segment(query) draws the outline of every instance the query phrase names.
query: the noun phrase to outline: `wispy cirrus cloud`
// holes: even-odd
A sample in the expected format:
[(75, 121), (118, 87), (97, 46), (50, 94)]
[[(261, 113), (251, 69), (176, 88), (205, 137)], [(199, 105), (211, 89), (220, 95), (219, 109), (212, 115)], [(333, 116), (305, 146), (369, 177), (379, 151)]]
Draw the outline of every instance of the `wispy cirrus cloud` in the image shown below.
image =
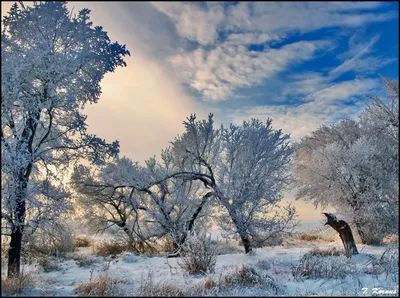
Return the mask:
[[(319, 83), (317, 79), (315, 84), (311, 84), (315, 90), (306, 96), (307, 101), (294, 105), (268, 105), (237, 109), (231, 111), (233, 123), (240, 125), (243, 120), (247, 120), (252, 118), (265, 119), (269, 117), (274, 119), (274, 127), (281, 128), (286, 133), (290, 133), (295, 139), (304, 136), (324, 124), (332, 124), (339, 120), (356, 114), (365, 103), (362, 99), (365, 95), (370, 93), (380, 87), (380, 79), (357, 79), (342, 82), (330, 85), (318, 90)], [(348, 105), (343, 103), (354, 100), (354, 104)]]
[[(385, 3), (375, 2), (259, 2), (219, 3), (177, 3), (153, 2), (153, 7), (168, 17), (174, 25), (180, 37), (193, 43), (190, 49), (180, 48), (177, 54), (170, 56), (170, 70), (177, 75), (183, 84), (190, 87), (203, 100), (216, 102), (236, 98), (235, 94), (239, 89), (257, 86), (283, 72), (288, 71), (292, 67), (315, 59), (317, 50), (330, 51), (334, 42), (332, 37), (290, 41), (291, 36), (328, 28), (357, 28), (370, 23), (383, 22), (397, 17), (397, 11), (378, 11)], [(330, 76), (338, 76), (354, 69), (362, 71), (371, 71), (382, 64), (383, 57), (368, 56), (369, 50), (379, 38), (379, 34), (368, 44), (349, 44), (350, 48), (364, 47), (364, 52), (352, 56), (353, 52), (349, 51), (350, 57), (331, 71)], [(386, 65), (394, 61), (385, 60)], [(331, 47), (327, 46), (329, 40)]]
[(244, 45), (233, 45), (224, 43), (211, 50), (198, 49), (190, 53), (182, 53), (172, 57), (170, 61), (183, 81), (185, 81), (194, 89), (203, 94), (205, 99), (213, 101), (224, 100), (228, 99), (237, 88), (250, 87), (255, 84), (259, 84), (265, 79), (271, 77), (292, 65), (298, 64), (313, 57), (317, 51), (324, 50), (334, 45), (331, 42), (322, 40), (316, 41), (301, 41), (285, 45), (277, 49), (271, 48), (262, 52), (258, 51), (249, 51)]
[(347, 72), (351, 71), (357, 73), (363, 73), (372, 72), (379, 68), (396, 61), (396, 58), (383, 55), (373, 56), (373, 48), (375, 44), (379, 41), (380, 36), (379, 34), (375, 35), (371, 38), (367, 38), (363, 35), (356, 33), (349, 39), (348, 46), (348, 51), (341, 54), (338, 58), (344, 58), (343, 62), (329, 72), (330, 76), (335, 78)]

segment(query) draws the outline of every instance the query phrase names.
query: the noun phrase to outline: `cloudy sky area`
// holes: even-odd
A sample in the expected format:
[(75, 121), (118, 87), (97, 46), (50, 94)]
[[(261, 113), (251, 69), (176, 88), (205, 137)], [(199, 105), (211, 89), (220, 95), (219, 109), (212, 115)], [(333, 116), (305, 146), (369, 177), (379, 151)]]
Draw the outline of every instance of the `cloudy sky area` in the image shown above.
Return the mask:
[[(378, 95), (383, 93), (379, 74), (392, 78), (398, 77), (398, 2), (269, 2), (211, 2), (207, 3), (163, 2), (146, 3), (136, 2), (69, 2), (68, 6), (76, 12), (85, 7), (91, 9), (91, 18), (95, 25), (102, 25), (112, 40), (126, 45), (132, 56), (126, 58), (128, 66), (106, 76), (102, 83), (103, 93), (98, 104), (87, 107), (89, 130), (110, 141), (119, 139), (122, 154), (140, 162), (151, 156), (156, 155), (179, 133), (183, 132), (182, 121), (193, 112), (203, 118), (210, 112), (214, 113), (217, 123), (241, 125), (242, 121), (253, 117), (264, 120), (271, 116), (274, 128), (281, 128), (295, 139), (302, 137), (323, 124), (330, 124), (346, 117), (354, 117), (366, 104), (365, 94)], [(3, 16), (13, 2), (2, 2)]]

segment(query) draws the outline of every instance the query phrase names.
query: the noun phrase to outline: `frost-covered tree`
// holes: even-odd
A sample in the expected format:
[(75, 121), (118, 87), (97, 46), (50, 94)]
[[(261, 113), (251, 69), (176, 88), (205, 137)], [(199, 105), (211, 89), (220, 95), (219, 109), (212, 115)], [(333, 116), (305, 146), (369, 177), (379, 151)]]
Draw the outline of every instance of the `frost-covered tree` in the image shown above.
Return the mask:
[(176, 138), (172, 144), (172, 150), (177, 171), (176, 175), (202, 181), (206, 187), (213, 191), (215, 196), (226, 211), (226, 216), (221, 215), (222, 227), (240, 235), (246, 253), (251, 251), (252, 245), (265, 242), (271, 236), (293, 226), (296, 217), (295, 210), (292, 206), (285, 207), (282, 212), (274, 214), (273, 210), (278, 208), (277, 204), (282, 199), (281, 192), (290, 181), (288, 169), (293, 150), (289, 145), (289, 136), (271, 127), (272, 120), (268, 119), (265, 124), (258, 120), (244, 121), (242, 126), (231, 125), (227, 128), (214, 129), (213, 124), (213, 117), (210, 113), (208, 120), (196, 121), (195, 115), (191, 115), (184, 123), (187, 131)]
[(34, 2), (33, 6), (27, 8), (22, 2), (14, 5), (2, 21), (1, 44), (1, 99), (2, 197), (2, 216), (10, 230), (9, 264), (8, 275), (19, 275), (21, 242), (29, 210), (36, 210), (36, 215), (43, 218), (57, 213), (62, 201), (69, 195), (62, 187), (62, 174), (72, 161), (82, 158), (97, 162), (118, 152), (118, 141), (110, 144), (95, 136), (87, 133), (86, 117), (81, 110), (87, 103), (96, 103), (101, 93), (100, 83), (105, 73), (112, 72), (119, 66), (126, 66), (122, 56), (129, 55), (125, 47), (117, 43), (112, 43), (100, 26), (93, 27), (89, 19), (89, 9), (83, 9), (76, 16), (69, 13), (65, 2)]
[(86, 213), (85, 217), (100, 228), (106, 228), (116, 224), (128, 237), (128, 241), (133, 247), (144, 244), (151, 245), (150, 241), (167, 235), (173, 240), (176, 249), (182, 245), (188, 232), (192, 230), (195, 222), (204, 212), (205, 205), (212, 194), (201, 189), (196, 181), (185, 181), (181, 178), (174, 178), (166, 179), (171, 172), (169, 150), (167, 149), (162, 152), (160, 163), (154, 157), (147, 160), (145, 166), (141, 166), (125, 157), (116, 159), (100, 167), (92, 168), (81, 166), (75, 168), (71, 181), (74, 188), (79, 198), (79, 202), (85, 206)]
[(101, 232), (116, 225), (122, 233), (118, 233), (134, 249), (137, 242), (146, 240), (146, 237), (141, 231), (139, 224), (139, 220), (142, 210), (140, 194), (133, 188), (127, 186), (141, 183), (134, 180), (142, 177), (143, 172), (138, 164), (133, 162), (127, 158), (117, 159), (95, 167), (79, 165), (75, 167), (69, 183), (75, 191), (74, 195), (77, 199), (76, 202), (82, 211), (82, 215), (86, 220), (90, 228), (96, 232)]
[(362, 112), (357, 120), (345, 119), (334, 125), (322, 127), (301, 139), (296, 150), (294, 168), (293, 170), (298, 188), (297, 198), (311, 201), (317, 206), (333, 206), (342, 214), (353, 220), (361, 239), (363, 243), (379, 243), (385, 234), (398, 233), (398, 165), (399, 161), (398, 146), (398, 84), (385, 80), (385, 85), (389, 93), (389, 101), (384, 101), (376, 98), (368, 108)]

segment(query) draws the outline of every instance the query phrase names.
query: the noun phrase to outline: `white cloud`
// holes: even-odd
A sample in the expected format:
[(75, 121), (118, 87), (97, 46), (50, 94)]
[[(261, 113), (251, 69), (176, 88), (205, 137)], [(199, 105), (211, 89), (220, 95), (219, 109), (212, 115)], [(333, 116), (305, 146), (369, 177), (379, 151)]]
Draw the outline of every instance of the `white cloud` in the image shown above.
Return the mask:
[(274, 32), (277, 33), (290, 31), (303, 32), (308, 32), (314, 30), (339, 26), (340, 27), (348, 27), (361, 26), (367, 23), (376, 22), (380, 22), (397, 17), (397, 12), (379, 13), (367, 13), (359, 11), (361, 9), (374, 9), (382, 5), (376, 2), (371, 4), (343, 2), (339, 3), (323, 2), (325, 3), (291, 2), (247, 2), (240, 5), (232, 6), (227, 10), (229, 16), (226, 20), (226, 28), (231, 29), (250, 31)]
[(334, 102), (347, 99), (353, 96), (360, 95), (364, 95), (371, 90), (379, 86), (379, 81), (375, 79), (366, 79), (362, 80), (357, 78), (351, 81), (346, 81), (334, 84), (328, 87), (310, 94), (307, 98), (316, 102)]
[(177, 29), (181, 36), (191, 40), (196, 41), (203, 45), (211, 44), (215, 42), (218, 37), (217, 28), (224, 18), (224, 11), (222, 6), (218, 5), (209, 6), (207, 10), (203, 10), (196, 5), (191, 3), (184, 4), (177, 2), (153, 2), (152, 4), (155, 8), (164, 13), (175, 23)]
[[(290, 133), (295, 139), (306, 135), (320, 126), (334, 123), (339, 119), (354, 116), (364, 104), (363, 100), (359, 101), (355, 100), (359, 96), (363, 97), (379, 86), (379, 80), (373, 79), (354, 79), (354, 80), (337, 83), (312, 93), (308, 98), (308, 102), (294, 106), (290, 105), (260, 106), (243, 109), (232, 110), (232, 123), (239, 125), (245, 120), (256, 118), (264, 120), (269, 117), (273, 119), (273, 127), (280, 128), (286, 133)], [(345, 105), (342, 101), (353, 100), (353, 105)]]
[(174, 68), (183, 81), (202, 94), (205, 100), (216, 101), (228, 99), (236, 89), (244, 87), (250, 87), (261, 82), (294, 64), (299, 64), (314, 57), (316, 51), (332, 46), (331, 42), (319, 40), (321, 41), (301, 41), (285, 45), (278, 49), (274, 49), (268, 48), (261, 52), (248, 51), (246, 46), (240, 45), (233, 45), (229, 43), (224, 43), (209, 51), (202, 49), (198, 49), (187, 54), (183, 52), (171, 58), (171, 62)]
[[(314, 58), (316, 49), (328, 49), (328, 44), (315, 41), (302, 41), (285, 45), (277, 49), (270, 49), (267, 45), (273, 41), (282, 41), (291, 34), (298, 32), (303, 33), (325, 28), (340, 27), (359, 27), (369, 23), (385, 21), (397, 17), (397, 12), (391, 11), (379, 14), (374, 10), (386, 4), (376, 2), (242, 2), (232, 5), (221, 3), (208, 4), (169, 2), (156, 2), (152, 4), (156, 9), (170, 18), (181, 38), (196, 42), (189, 51), (183, 48), (169, 58), (171, 71), (186, 85), (199, 93), (203, 99), (210, 101), (219, 101), (234, 98), (238, 89), (256, 86), (282, 72), (288, 70), (291, 66)], [(349, 45), (354, 51), (349, 51), (349, 55), (343, 63), (331, 72), (331, 78), (352, 70), (371, 71), (383, 61), (379, 58), (366, 56), (380, 36), (376, 36), (367, 44)], [(260, 44), (265, 47), (261, 52), (250, 51), (248, 45), (252, 44)], [(355, 50), (361, 47), (364, 51), (353, 54)], [(387, 59), (386, 64), (393, 61)]]
[(370, 55), (373, 51), (373, 46), (379, 41), (380, 35), (376, 35), (371, 38), (366, 37), (363, 33), (358, 32), (349, 39), (348, 47), (348, 51), (341, 54), (338, 58), (345, 59), (341, 64), (329, 72), (329, 77), (335, 78), (347, 72), (352, 71), (358, 73), (365, 73), (376, 71), (376, 69), (380, 68), (391, 63), (395, 61), (395, 58), (390, 58), (383, 56), (374, 56)]

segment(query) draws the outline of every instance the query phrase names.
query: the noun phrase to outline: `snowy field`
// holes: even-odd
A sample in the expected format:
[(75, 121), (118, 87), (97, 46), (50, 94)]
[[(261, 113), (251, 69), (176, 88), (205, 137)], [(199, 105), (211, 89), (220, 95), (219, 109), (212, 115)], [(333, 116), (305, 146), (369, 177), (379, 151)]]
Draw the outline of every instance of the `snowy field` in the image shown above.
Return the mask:
[[(109, 287), (107, 295), (122, 296), (398, 296), (398, 244), (379, 246), (365, 246), (358, 243), (359, 254), (349, 260), (342, 255), (320, 256), (303, 256), (317, 248), (323, 251), (342, 251), (340, 240), (333, 230), (323, 229), (323, 234), (304, 233), (304, 237), (294, 236), (287, 239), (279, 246), (258, 248), (249, 256), (239, 251), (244, 249), (235, 241), (220, 240), (218, 231), (213, 231), (213, 236), (218, 237), (220, 245), (229, 245), (230, 249), (235, 248), (237, 252), (218, 256), (214, 272), (203, 275), (188, 275), (178, 265), (179, 258), (151, 257), (137, 256), (127, 251), (115, 256), (93, 256), (93, 247), (78, 247), (74, 253), (63, 259), (53, 259), (53, 264), (45, 270), (37, 264), (24, 265), (23, 272), (32, 274), (36, 280), (34, 286), (25, 289), (19, 296), (84, 296), (84, 293), (76, 290), (80, 285), (87, 283), (91, 280)], [(310, 234), (320, 236), (312, 241)], [(16, 295), (2, 292), (2, 296)], [(2, 267), (2, 273), (5, 274), (6, 268)]]

